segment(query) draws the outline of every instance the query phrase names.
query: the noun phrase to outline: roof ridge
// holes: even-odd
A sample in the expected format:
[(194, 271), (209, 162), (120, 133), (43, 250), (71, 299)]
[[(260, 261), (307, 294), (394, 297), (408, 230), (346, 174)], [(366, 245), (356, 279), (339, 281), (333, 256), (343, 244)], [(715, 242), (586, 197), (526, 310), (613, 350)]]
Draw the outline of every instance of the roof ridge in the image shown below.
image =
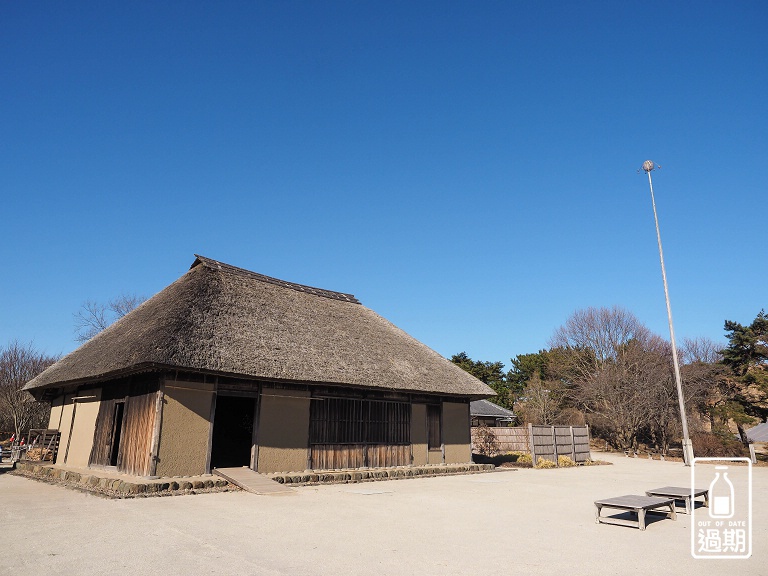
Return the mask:
[(209, 269), (225, 271), (282, 287), (313, 295), (357, 304), (361, 303), (354, 295), (350, 294), (327, 290), (291, 282), (260, 274), (252, 271), (227, 264), (219, 261), (195, 254), (196, 259), (189, 269), (201, 264)]

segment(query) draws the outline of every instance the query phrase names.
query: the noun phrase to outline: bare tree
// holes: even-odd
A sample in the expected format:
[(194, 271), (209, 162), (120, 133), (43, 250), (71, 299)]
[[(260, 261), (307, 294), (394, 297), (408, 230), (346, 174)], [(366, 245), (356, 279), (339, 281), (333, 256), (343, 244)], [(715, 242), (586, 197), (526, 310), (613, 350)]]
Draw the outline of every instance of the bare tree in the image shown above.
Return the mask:
[(147, 299), (142, 296), (123, 294), (111, 300), (105, 304), (89, 300), (83, 303), (80, 310), (74, 314), (75, 323), (76, 341), (85, 342), (134, 309)]
[[(591, 426), (618, 448), (627, 449), (635, 447), (641, 434), (658, 427), (666, 432), (667, 414), (670, 409), (667, 404), (666, 395), (671, 375), (665, 341), (650, 332), (631, 312), (618, 307), (608, 308), (591, 308), (577, 311), (554, 334), (550, 344), (563, 352), (564, 363), (561, 372), (568, 385), (569, 398), (573, 405), (585, 414)], [(662, 440), (662, 444), (668, 445), (668, 441)]]
[(616, 359), (599, 364), (594, 372), (588, 378), (575, 381), (572, 394), (578, 404), (587, 415), (588, 422), (617, 448), (630, 449), (636, 446), (641, 432), (650, 424), (651, 404), (652, 396), (648, 393), (655, 385), (657, 376), (652, 369), (645, 349), (639, 342), (633, 341), (626, 344)]
[[(647, 398), (648, 420), (648, 431), (651, 440), (664, 456), (668, 453), (671, 442), (683, 435), (678, 403), (677, 389), (672, 368), (672, 349), (670, 343), (655, 335), (645, 344), (642, 356), (642, 369), (645, 374), (644, 388)], [(691, 406), (690, 402), (686, 402), (687, 406)]]
[(474, 448), (476, 448), (479, 454), (490, 457), (494, 456), (500, 452), (500, 446), (493, 429), (485, 425), (477, 426), (472, 428), (472, 443)]
[(725, 343), (718, 343), (711, 339), (704, 337), (698, 337), (696, 338), (684, 338), (680, 351), (682, 364), (691, 364), (695, 363), (714, 364), (722, 361), (723, 357), (721, 351), (726, 347)]
[(22, 390), (23, 386), (57, 360), (55, 357), (50, 357), (38, 352), (30, 345), (22, 345), (14, 341), (0, 351), (0, 420), (13, 429), (17, 437), (31, 428), (44, 427), (47, 423), (49, 407), (46, 403), (38, 402), (27, 392)]
[(708, 338), (701, 337), (692, 339), (685, 338), (680, 349), (681, 359), (681, 370), (686, 404), (694, 406), (699, 413), (709, 420), (710, 429), (714, 431), (725, 426), (727, 422), (723, 422), (721, 417), (729, 399), (733, 396), (733, 388), (728, 378), (729, 374), (726, 366), (722, 364), (722, 350), (726, 344), (715, 342)]
[(616, 358), (621, 352), (626, 344), (632, 340), (643, 342), (650, 338), (651, 332), (630, 312), (618, 306), (610, 308), (596, 308), (592, 307), (574, 312), (566, 321), (564, 325), (556, 330), (551, 340), (551, 346), (567, 349), (582, 350), (591, 350), (598, 364), (605, 363)]

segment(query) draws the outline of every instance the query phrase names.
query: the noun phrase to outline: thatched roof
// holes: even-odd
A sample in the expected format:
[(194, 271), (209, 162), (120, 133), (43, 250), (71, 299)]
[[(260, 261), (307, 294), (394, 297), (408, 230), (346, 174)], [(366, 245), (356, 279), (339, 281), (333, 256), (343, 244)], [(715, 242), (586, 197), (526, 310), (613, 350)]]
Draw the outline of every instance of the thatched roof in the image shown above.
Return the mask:
[(490, 388), (358, 302), (353, 296), (285, 282), (198, 256), (189, 271), (176, 281), (28, 383), (25, 388), (36, 394), (47, 388), (104, 380), (146, 369), (175, 369), (266, 380), (347, 385), (403, 391), (458, 395), (479, 398), (494, 395)]

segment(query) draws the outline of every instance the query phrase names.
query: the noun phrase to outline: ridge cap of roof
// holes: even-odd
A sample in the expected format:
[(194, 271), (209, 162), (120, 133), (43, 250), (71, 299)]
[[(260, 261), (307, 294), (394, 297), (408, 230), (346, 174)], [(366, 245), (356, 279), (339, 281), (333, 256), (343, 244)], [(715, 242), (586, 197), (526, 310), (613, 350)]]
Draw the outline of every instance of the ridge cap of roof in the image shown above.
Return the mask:
[(254, 279), (263, 282), (275, 285), (308, 294), (341, 301), (357, 304), (361, 304), (359, 300), (353, 295), (309, 286), (291, 282), (264, 275), (245, 269), (233, 266), (219, 261), (195, 254), (196, 259), (190, 267), (192, 269), (199, 265), (203, 265), (207, 268), (218, 271), (222, 271)]

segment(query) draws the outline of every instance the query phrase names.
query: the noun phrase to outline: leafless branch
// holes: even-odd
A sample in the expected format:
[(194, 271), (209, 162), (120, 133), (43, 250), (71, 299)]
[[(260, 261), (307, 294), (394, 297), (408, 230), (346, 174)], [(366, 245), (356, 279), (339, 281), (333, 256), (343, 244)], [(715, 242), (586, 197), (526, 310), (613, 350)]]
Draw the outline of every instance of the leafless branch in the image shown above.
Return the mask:
[(110, 300), (107, 304), (100, 303), (90, 300), (84, 302), (79, 311), (73, 314), (75, 324), (76, 340), (82, 343), (87, 341), (119, 319), (126, 315), (147, 299), (141, 296), (124, 294)]
[(0, 428), (9, 427), (13, 429), (17, 437), (24, 431), (34, 427), (44, 427), (47, 423), (49, 405), (35, 401), (33, 397), (22, 389), (25, 384), (54, 362), (56, 358), (46, 356), (38, 352), (30, 345), (22, 345), (14, 341), (0, 351)]

